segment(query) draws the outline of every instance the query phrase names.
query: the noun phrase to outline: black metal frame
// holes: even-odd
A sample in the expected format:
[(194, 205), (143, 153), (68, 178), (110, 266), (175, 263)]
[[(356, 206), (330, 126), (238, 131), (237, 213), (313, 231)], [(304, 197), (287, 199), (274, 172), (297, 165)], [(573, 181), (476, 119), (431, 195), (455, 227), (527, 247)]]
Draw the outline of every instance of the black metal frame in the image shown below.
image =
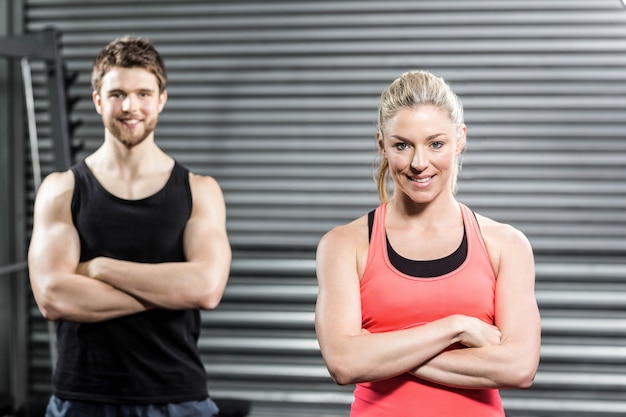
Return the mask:
[(16, 37), (0, 37), (0, 57), (15, 58), (26, 58), (45, 61), (48, 90), (50, 103), (51, 129), (51, 137), (53, 145), (54, 163), (55, 170), (62, 171), (68, 169), (71, 164), (71, 158), (67, 108), (68, 99), (66, 95), (64, 73), (64, 61), (61, 54), (60, 33), (53, 29), (48, 29), (38, 33)]
[[(0, 58), (36, 60), (45, 62), (46, 69), (45, 73), (47, 81), (49, 105), (52, 148), (54, 159), (53, 166), (55, 170), (60, 171), (68, 169), (71, 164), (71, 156), (68, 107), (68, 98), (66, 94), (66, 75), (63, 58), (61, 54), (60, 33), (53, 29), (47, 29), (41, 32), (15, 37), (0, 37)], [(26, 262), (0, 266), (0, 278), (17, 272), (28, 271)], [(53, 369), (56, 356), (54, 326), (53, 322), (48, 322), (50, 341), (50, 353)], [(39, 160), (32, 162), (39, 164)], [(1, 409), (2, 414), (7, 412)], [(37, 182), (35, 188), (39, 187)], [(28, 117), (33, 118), (33, 114)]]

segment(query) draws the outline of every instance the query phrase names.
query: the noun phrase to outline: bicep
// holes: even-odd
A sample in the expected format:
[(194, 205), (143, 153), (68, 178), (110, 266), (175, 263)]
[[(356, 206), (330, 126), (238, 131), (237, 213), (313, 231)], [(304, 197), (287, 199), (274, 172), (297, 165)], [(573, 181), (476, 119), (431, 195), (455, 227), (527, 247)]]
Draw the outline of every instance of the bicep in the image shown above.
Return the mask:
[(316, 305), (315, 323), (317, 335), (322, 349), (333, 341), (341, 340), (343, 336), (354, 336), (360, 334), (362, 325), (359, 279), (356, 264), (356, 249), (334, 231), (324, 237), (318, 246), (316, 257), (316, 268), (318, 284), (318, 295)]
[(71, 199), (71, 189), (63, 190), (64, 183), (57, 178), (42, 184), (35, 203), (33, 228), (28, 256), (31, 279), (35, 284), (56, 273), (74, 273), (78, 264), (80, 256), (80, 244), (78, 234), (71, 219), (70, 207)]
[(512, 229), (505, 234), (506, 240), (501, 246), (501, 251), (496, 286), (496, 326), (502, 331), (502, 344), (511, 343), (538, 359), (540, 344), (540, 317), (535, 295), (535, 276), (534, 259), (531, 246), (527, 239), (519, 231)]
[(225, 261), (230, 259), (230, 248), (226, 228), (226, 212), (224, 198), (219, 186), (213, 178), (208, 177), (192, 176), (191, 180), (192, 190), (192, 212), (184, 233), (184, 250), (187, 261), (214, 261), (226, 257)]
[(58, 221), (53, 221), (46, 223), (41, 223), (34, 227), (29, 250), (29, 265), (31, 272), (42, 272), (40, 271), (74, 273), (79, 262), (80, 250), (80, 245), (78, 236), (75, 229), (71, 225)]

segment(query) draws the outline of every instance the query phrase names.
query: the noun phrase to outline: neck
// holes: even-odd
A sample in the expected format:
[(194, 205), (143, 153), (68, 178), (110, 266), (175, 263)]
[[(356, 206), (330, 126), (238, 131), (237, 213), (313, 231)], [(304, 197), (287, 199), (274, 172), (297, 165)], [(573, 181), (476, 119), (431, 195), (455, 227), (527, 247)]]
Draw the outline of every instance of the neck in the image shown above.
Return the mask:
[(415, 201), (395, 195), (391, 199), (388, 204), (388, 209), (395, 213), (399, 217), (407, 220), (419, 218), (422, 221), (441, 221), (441, 219), (452, 219), (459, 215), (459, 205), (452, 193), (445, 193), (439, 195), (436, 199), (425, 203), (416, 203)]
[(89, 166), (95, 169), (115, 173), (119, 176), (130, 180), (148, 172), (152, 172), (164, 169), (170, 169), (173, 162), (172, 158), (170, 157), (158, 147), (152, 138), (148, 138), (139, 144), (129, 148), (113, 138), (106, 138), (101, 147), (87, 158), (87, 162)]

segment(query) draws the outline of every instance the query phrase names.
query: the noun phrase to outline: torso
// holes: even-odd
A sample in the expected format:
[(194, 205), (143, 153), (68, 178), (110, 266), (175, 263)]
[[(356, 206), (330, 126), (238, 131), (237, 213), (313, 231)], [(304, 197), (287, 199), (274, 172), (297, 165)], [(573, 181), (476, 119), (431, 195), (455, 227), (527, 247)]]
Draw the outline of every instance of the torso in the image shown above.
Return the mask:
[[(371, 243), (365, 253), (367, 263), (362, 274), (360, 288), (362, 328), (371, 333), (386, 332), (420, 326), (454, 314), (462, 314), (478, 318), (490, 324), (495, 323), (495, 294), (496, 276), (482, 236), (482, 230), (473, 213), (463, 205), (461, 241), (464, 227), (468, 238), (467, 255), (460, 266), (436, 276), (426, 276), (409, 274), (396, 268), (391, 262), (385, 242), (387, 233), (388, 215), (383, 204), (377, 211)], [(498, 391), (487, 389), (456, 389), (429, 383), (409, 374), (405, 373), (386, 379), (357, 384), (351, 416), (366, 417), (384, 415), (406, 416), (457, 415), (459, 410), (463, 410), (464, 415), (475, 417), (502, 417), (503, 413)], [(443, 258), (452, 253), (459, 247), (458, 237), (441, 239), (442, 245), (432, 243), (433, 236), (415, 235), (415, 229), (408, 228), (406, 233), (402, 233), (402, 239), (412, 239), (414, 246), (437, 246), (434, 252), (426, 251), (422, 253), (435, 253), (438, 260), (441, 256), (440, 248), (447, 246), (450, 252), (443, 254)], [(364, 225), (365, 244), (368, 239), (367, 218), (354, 224)], [(413, 409), (419, 402), (419, 411)], [(461, 347), (453, 345), (449, 349)]]

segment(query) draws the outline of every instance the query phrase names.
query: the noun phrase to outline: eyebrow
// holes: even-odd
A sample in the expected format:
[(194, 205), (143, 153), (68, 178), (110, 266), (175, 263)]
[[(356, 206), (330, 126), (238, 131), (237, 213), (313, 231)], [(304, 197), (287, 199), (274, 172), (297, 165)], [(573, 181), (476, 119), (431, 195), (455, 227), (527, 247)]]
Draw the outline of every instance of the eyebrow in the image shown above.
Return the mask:
[[(152, 93), (158, 90), (154, 89), (148, 88), (138, 88), (140, 89), (131, 90), (130, 92), (146, 93)], [(128, 93), (129, 91), (120, 88), (116, 88), (108, 91), (108, 94), (121, 93)]]
[[(435, 139), (441, 136), (447, 136), (447, 134), (443, 132), (439, 132), (441, 133), (436, 133), (429, 136), (424, 139), (428, 140), (426, 141)], [(406, 141), (410, 141), (410, 139), (399, 135), (392, 135), (390, 136), (399, 140)]]

